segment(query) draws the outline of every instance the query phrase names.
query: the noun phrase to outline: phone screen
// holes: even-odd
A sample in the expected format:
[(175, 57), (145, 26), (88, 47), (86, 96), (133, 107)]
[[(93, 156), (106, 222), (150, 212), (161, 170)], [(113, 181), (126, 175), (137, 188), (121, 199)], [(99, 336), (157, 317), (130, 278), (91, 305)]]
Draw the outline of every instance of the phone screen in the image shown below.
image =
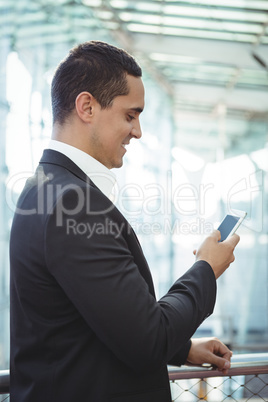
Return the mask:
[(218, 229), (221, 233), (221, 241), (223, 241), (226, 239), (240, 219), (241, 218), (236, 216), (230, 215), (226, 215), (226, 216), (218, 228)]

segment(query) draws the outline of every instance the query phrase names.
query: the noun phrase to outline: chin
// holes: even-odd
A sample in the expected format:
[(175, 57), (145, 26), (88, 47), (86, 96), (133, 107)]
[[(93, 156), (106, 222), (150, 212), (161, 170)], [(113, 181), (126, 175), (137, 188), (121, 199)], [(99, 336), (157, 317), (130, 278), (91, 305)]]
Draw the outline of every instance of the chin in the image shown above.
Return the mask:
[(113, 168), (119, 168), (123, 166), (123, 160), (121, 160), (119, 161), (114, 163), (112, 167)]

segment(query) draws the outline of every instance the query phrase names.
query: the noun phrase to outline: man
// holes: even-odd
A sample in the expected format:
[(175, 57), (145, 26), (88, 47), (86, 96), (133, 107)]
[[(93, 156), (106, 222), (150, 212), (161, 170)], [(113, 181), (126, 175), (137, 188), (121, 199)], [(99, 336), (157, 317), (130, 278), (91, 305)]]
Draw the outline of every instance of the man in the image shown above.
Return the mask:
[(11, 233), (10, 249), (11, 269), (11, 402), (109, 402), (171, 402), (167, 368), (167, 364), (181, 365), (187, 361), (196, 364), (209, 363), (216, 366), (226, 374), (231, 356), (230, 350), (218, 340), (189, 340), (204, 319), (212, 313), (215, 301), (216, 280), (234, 260), (233, 251), (240, 238), (236, 235), (219, 244), (220, 236), (218, 230), (207, 238), (196, 253), (196, 262), (157, 303), (149, 269), (139, 243), (130, 225), (108, 198), (114, 179), (109, 169), (121, 166), (130, 140), (142, 137), (139, 117), (144, 107), (144, 91), (140, 68), (132, 57), (124, 51), (104, 43), (91, 41), (74, 48), (57, 69), (52, 84), (53, 132), (49, 149), (45, 150), (35, 175), (28, 180), (18, 202)]

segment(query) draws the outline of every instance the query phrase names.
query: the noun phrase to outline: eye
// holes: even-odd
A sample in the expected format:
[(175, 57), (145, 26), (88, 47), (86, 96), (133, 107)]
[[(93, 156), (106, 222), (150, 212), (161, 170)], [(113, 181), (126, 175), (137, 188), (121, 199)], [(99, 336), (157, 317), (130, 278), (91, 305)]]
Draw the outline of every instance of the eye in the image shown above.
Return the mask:
[(130, 121), (134, 120), (135, 118), (135, 117), (131, 115), (127, 115), (127, 120)]

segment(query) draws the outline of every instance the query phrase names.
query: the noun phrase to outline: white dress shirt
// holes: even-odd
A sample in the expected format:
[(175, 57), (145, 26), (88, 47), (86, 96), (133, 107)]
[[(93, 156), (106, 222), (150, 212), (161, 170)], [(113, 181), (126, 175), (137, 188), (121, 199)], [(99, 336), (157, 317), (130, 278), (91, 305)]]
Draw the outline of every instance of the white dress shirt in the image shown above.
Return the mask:
[(79, 149), (65, 143), (58, 141), (54, 140), (50, 140), (48, 148), (59, 152), (63, 154), (73, 161), (94, 183), (108, 198), (113, 198), (112, 191), (116, 181), (116, 178), (113, 172), (111, 172), (108, 168), (92, 157), (88, 154), (84, 152)]

